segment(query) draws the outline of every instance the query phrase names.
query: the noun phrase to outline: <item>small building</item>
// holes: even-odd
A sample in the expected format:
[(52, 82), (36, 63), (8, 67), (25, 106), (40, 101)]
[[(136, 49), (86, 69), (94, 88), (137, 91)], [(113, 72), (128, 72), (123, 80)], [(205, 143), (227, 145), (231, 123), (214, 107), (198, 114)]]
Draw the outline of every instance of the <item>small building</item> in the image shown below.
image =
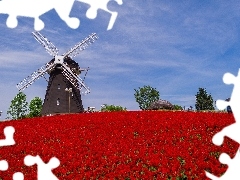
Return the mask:
[(171, 110), (173, 109), (173, 106), (169, 101), (160, 99), (161, 100), (159, 100), (152, 102), (148, 108), (148, 110), (158, 110), (162, 109)]

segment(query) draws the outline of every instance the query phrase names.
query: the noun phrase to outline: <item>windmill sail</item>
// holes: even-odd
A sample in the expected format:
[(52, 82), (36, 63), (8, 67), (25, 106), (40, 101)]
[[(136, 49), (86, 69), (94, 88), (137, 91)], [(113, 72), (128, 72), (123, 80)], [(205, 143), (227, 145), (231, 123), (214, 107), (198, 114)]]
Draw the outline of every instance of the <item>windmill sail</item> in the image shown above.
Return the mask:
[(18, 90), (21, 91), (22, 91), (32, 84), (34, 83), (32, 82), (34, 82), (45, 74), (49, 71), (51, 71), (55, 66), (55, 64), (53, 63), (47, 63), (29, 76), (19, 83), (17, 85)]
[(34, 37), (46, 50), (50, 55), (54, 57), (54, 56), (58, 55), (58, 50), (48, 39), (38, 32), (36, 31), (37, 32), (32, 32), (32, 33)]
[(50, 55), (54, 57), (53, 59), (26, 78), (17, 85), (18, 90), (22, 91), (32, 84), (38, 79), (42, 77), (47, 73), (49, 74), (49, 79), (44, 101), (43, 106), (41, 111), (41, 115), (48, 115), (62, 113), (78, 113), (84, 111), (81, 98), (81, 91), (86, 94), (90, 93), (90, 89), (85, 85), (84, 81), (78, 75), (85, 69), (81, 69), (79, 65), (72, 58), (79, 54), (79, 52), (85, 49), (96, 40), (98, 39), (96, 33), (93, 33), (77, 44), (72, 48), (68, 51), (62, 55), (58, 55), (58, 49), (45, 37), (41, 33), (37, 32), (32, 32), (34, 37), (45, 49)]
[(73, 73), (71, 69), (64, 63), (61, 65), (63, 66), (63, 70), (62, 72), (65, 77), (77, 88), (80, 90), (82, 90), (82, 88), (85, 88), (86, 91), (83, 93), (87, 94), (90, 93), (90, 89), (85, 85), (83, 80), (80, 77)]
[(98, 35), (97, 37), (96, 33), (93, 33), (86, 38), (77, 44), (72, 48), (70, 50), (63, 54), (64, 57), (69, 56), (67, 57), (73, 58), (81, 52), (79, 51), (81, 51), (85, 49), (96, 40), (98, 39)]

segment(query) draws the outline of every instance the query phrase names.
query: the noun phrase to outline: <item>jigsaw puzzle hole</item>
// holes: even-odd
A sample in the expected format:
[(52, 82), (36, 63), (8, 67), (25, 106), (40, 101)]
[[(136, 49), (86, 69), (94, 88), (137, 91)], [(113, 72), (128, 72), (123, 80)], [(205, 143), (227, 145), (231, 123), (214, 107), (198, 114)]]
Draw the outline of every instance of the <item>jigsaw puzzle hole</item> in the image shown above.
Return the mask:
[(109, 3), (107, 5), (107, 7), (109, 10), (115, 12), (113, 11), (117, 12), (121, 12), (119, 10), (120, 5), (124, 4), (122, 3), (123, 2), (118, 0), (118, 2), (114, 0), (113, 0), (109, 1)]
[(226, 84), (233, 84), (235, 79), (235, 76), (233, 74), (229, 73), (225, 73), (223, 77), (223, 82)]
[(22, 173), (21, 172), (17, 172), (13, 174), (13, 180), (24, 180), (24, 177)]
[(9, 16), (6, 22), (6, 25), (10, 28), (16, 28), (18, 24), (18, 21), (16, 17), (13, 17)]

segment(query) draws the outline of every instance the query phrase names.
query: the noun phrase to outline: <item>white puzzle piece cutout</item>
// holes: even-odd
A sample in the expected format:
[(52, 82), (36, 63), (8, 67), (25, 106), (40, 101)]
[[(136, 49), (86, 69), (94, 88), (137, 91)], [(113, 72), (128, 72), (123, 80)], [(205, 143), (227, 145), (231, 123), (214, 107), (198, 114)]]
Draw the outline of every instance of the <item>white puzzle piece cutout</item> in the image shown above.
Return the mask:
[(24, 180), (24, 177), (22, 173), (21, 172), (17, 172), (13, 174), (13, 180)]
[(6, 160), (0, 160), (0, 171), (6, 171), (8, 168), (8, 164)]
[[(97, 11), (100, 9), (105, 11), (111, 14), (111, 17), (108, 26), (107, 30), (111, 30), (116, 20), (118, 13), (116, 12), (110, 11), (107, 6), (110, 0), (77, 0), (77, 1), (85, 3), (89, 5), (90, 5), (90, 7), (86, 13), (86, 16), (90, 19), (95, 19), (97, 16)], [(121, 0), (113, 0), (115, 1), (120, 5), (124, 4), (123, 3), (123, 1)]]
[[(239, 143), (240, 145), (240, 70), (239, 68), (238, 75), (239, 76), (234, 76), (233, 74), (229, 73), (225, 73), (223, 77), (223, 82), (226, 84), (232, 84), (234, 85), (231, 97), (229, 102), (222, 100), (217, 100), (216, 104), (218, 109), (221, 110), (225, 109), (228, 106), (230, 106), (232, 110), (235, 119), (235, 123), (232, 124), (222, 129), (221, 131), (214, 135), (212, 140), (214, 144), (219, 146), (223, 144), (224, 138), (226, 136)], [(206, 176), (212, 179), (213, 180), (230, 180), (228, 179), (235, 180), (240, 179), (240, 148), (239, 148), (234, 158), (232, 159), (226, 154), (224, 153), (220, 155), (219, 159), (223, 164), (227, 164), (228, 166), (228, 170), (221, 177), (217, 177), (205, 171), (206, 172)]]
[(53, 169), (59, 166), (60, 165), (60, 161), (55, 157), (51, 158), (50, 160), (46, 165), (38, 155), (36, 156), (27, 155), (24, 159), (24, 161), (25, 165), (30, 166), (37, 164), (37, 174), (38, 180), (58, 180), (58, 178), (52, 173), (52, 169)]
[[(4, 131), (5, 139), (1, 139), (0, 142), (0, 146), (7, 146), (14, 145), (15, 143), (14, 139), (13, 138), (13, 137), (15, 130), (12, 126), (8, 126), (4, 128)], [(8, 164), (6, 160), (0, 160), (0, 171), (6, 171), (8, 168)]]
[[(46, 165), (38, 155), (36, 156), (27, 155), (24, 159), (24, 161), (25, 165), (30, 166), (37, 164), (37, 173), (38, 180), (58, 180), (58, 179), (52, 172), (52, 170), (60, 165), (60, 161), (55, 157), (51, 158), (49, 162)], [(16, 144), (13, 138), (13, 137), (15, 130), (12, 126), (8, 126), (4, 128), (4, 131), (5, 139), (1, 139), (0, 142), (0, 146), (8, 146)], [(0, 171), (6, 171), (8, 168), (8, 162), (5, 160), (0, 160)], [(24, 180), (24, 175), (20, 172), (15, 172), (13, 175), (13, 180)]]
[(228, 169), (225, 173), (225, 174), (220, 177), (215, 176), (210, 173), (206, 172), (206, 176), (211, 179), (214, 180), (238, 180), (240, 177), (240, 159), (240, 151), (238, 150), (234, 158), (232, 160), (226, 153), (222, 153), (219, 158), (219, 161), (223, 164), (224, 164), (228, 165)]
[(5, 139), (1, 139), (0, 142), (0, 146), (7, 146), (14, 145), (15, 143), (14, 139), (13, 138), (13, 137), (15, 130), (12, 126), (8, 126), (4, 128), (4, 131)]
[[(6, 24), (9, 28), (16, 28), (18, 24), (17, 16), (25, 17), (34, 18), (34, 30), (38, 31), (42, 30), (45, 26), (43, 21), (40, 18), (40, 16), (53, 9), (57, 12), (59, 16), (70, 28), (74, 29), (78, 28), (80, 24), (80, 20), (75, 17), (69, 17), (71, 11), (75, 0), (0, 0), (0, 13), (9, 15), (7, 19)], [(85, 15), (89, 18), (92, 19), (96, 18), (98, 9), (101, 9), (111, 14), (111, 18), (107, 30), (111, 30), (114, 24), (118, 14), (117, 12), (110, 11), (107, 7), (107, 5), (110, 0), (77, 0), (90, 5), (91, 6)], [(119, 5), (123, 4), (122, 0), (115, 0)]]
[(80, 22), (78, 18), (70, 17), (69, 16), (72, 9), (73, 3), (74, 5), (75, 0), (1, 0), (0, 3), (0, 13), (4, 14), (8, 14), (9, 16), (7, 19), (6, 23), (9, 28), (13, 28), (17, 27), (18, 23), (17, 17), (20, 16), (34, 18), (34, 28), (37, 32), (38, 31), (42, 30), (44, 27), (44, 23), (39, 17), (49, 11), (53, 9), (55, 9), (61, 19), (66, 22), (67, 25), (72, 28), (75, 29), (79, 27)]

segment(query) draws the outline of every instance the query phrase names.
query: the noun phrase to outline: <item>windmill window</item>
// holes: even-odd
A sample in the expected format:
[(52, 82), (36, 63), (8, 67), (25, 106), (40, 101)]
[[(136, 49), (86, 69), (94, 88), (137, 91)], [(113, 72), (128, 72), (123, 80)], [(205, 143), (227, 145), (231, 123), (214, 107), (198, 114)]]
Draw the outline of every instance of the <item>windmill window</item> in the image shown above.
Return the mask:
[(58, 97), (57, 102), (57, 106), (60, 105), (60, 99)]
[(58, 84), (58, 89), (60, 89), (60, 84)]

